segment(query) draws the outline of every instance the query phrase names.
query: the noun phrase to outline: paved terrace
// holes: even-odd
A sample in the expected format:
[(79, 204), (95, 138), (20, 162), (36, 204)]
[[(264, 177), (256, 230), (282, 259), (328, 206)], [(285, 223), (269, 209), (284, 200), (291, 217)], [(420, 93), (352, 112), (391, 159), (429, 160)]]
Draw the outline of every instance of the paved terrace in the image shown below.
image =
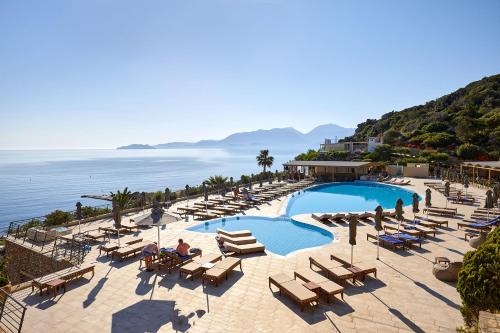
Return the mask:
[[(23, 331), (30, 332), (255, 332), (453, 332), (463, 323), (459, 310), (460, 298), (453, 285), (438, 281), (431, 273), (434, 256), (445, 256), (458, 260), (471, 248), (463, 239), (464, 231), (457, 231), (456, 219), (450, 219), (450, 228), (440, 230), (436, 238), (429, 238), (420, 249), (396, 252), (380, 248), (380, 261), (376, 261), (376, 245), (366, 240), (366, 232), (375, 233), (373, 226), (365, 223), (358, 228), (357, 245), (355, 249), (355, 261), (374, 266), (378, 269), (378, 279), (368, 278), (365, 283), (346, 287), (345, 301), (337, 300), (331, 304), (321, 302), (319, 308), (309, 309), (301, 313), (297, 305), (288, 298), (279, 296), (276, 289), (268, 289), (268, 276), (282, 272), (292, 277), (295, 269), (309, 267), (308, 257), (312, 255), (326, 255), (331, 253), (349, 259), (348, 230), (346, 226), (324, 226), (306, 216), (306, 221), (332, 231), (337, 239), (324, 247), (296, 252), (284, 257), (269, 253), (243, 257), (243, 274), (236, 269), (220, 287), (208, 286), (203, 289), (200, 278), (193, 281), (180, 279), (176, 270), (169, 274), (139, 270), (139, 257), (112, 264), (106, 256), (98, 257), (98, 249), (95, 245), (85, 261), (96, 265), (96, 274), (92, 280), (81, 279), (70, 284), (66, 293), (53, 298), (32, 293), (30, 289), (18, 292), (17, 296), (29, 305)], [(220, 252), (212, 235), (185, 231), (187, 227), (201, 222), (189, 220), (170, 224), (161, 232), (162, 246), (175, 245), (178, 238), (182, 237), (193, 247), (203, 248), (204, 253)], [(247, 211), (247, 215), (276, 215), (285, 203), (283, 198)], [(121, 238), (141, 237), (151, 240), (157, 240), (157, 232), (154, 228)], [(423, 180), (414, 180), (409, 188), (424, 196)], [(444, 196), (433, 190), (433, 206), (444, 206)], [(457, 205), (459, 212), (468, 216), (475, 207)], [(469, 187), (469, 192), (482, 197), (482, 190)], [(411, 216), (411, 206), (406, 208), (406, 217)], [(95, 228), (100, 224), (96, 222), (85, 228)], [(103, 225), (112, 223), (108, 220), (99, 222)]]

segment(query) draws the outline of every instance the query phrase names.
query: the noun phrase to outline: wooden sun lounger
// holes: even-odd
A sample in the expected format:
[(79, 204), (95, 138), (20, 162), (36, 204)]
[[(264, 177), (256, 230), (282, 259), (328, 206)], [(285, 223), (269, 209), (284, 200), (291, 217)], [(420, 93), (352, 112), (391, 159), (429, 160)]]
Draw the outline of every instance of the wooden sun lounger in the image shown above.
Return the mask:
[(217, 231), (218, 234), (224, 235), (230, 237), (241, 237), (250, 236), (252, 235), (251, 231), (247, 230), (231, 231), (227, 231), (223, 229), (218, 228)]
[(306, 306), (313, 306), (317, 307), (319, 303), (319, 296), (315, 293), (308, 289), (302, 284), (295, 279), (291, 278), (284, 274), (278, 274), (269, 277), (269, 286), (270, 290), (272, 285), (276, 286), (279, 290), (280, 296), (283, 292), (285, 294), (297, 303), (303, 312)]
[(121, 227), (122, 228), (108, 227), (99, 227), (99, 231), (103, 231), (107, 234), (119, 235), (119, 233), (124, 234), (124, 233), (128, 233), (129, 231), (128, 229)]
[(456, 215), (456, 211), (444, 209), (439, 208), (435, 208), (429, 207), (431, 208), (424, 208), (423, 212), (426, 213), (426, 212), (434, 214), (445, 215)]
[(255, 243), (249, 244), (242, 244), (240, 245), (236, 244), (224, 243), (224, 248), (228, 251), (234, 252), (236, 254), (247, 254), (251, 253), (264, 252), (266, 247), (262, 244), (258, 242)]
[(257, 242), (256, 238), (252, 236), (236, 237), (231, 237), (224, 235), (220, 234), (216, 236), (216, 238), (219, 242), (228, 243), (239, 245), (248, 244), (252, 244)]
[(195, 257), (199, 256), (202, 257), (202, 252), (201, 250), (198, 252), (190, 253), (189, 255), (181, 257), (176, 253), (165, 253), (166, 257), (162, 259), (162, 261), (158, 263), (158, 270), (165, 269), (170, 273), (172, 269), (179, 267), (181, 267), (193, 261)]
[(447, 228), (449, 222), (446, 220), (442, 220), (428, 217), (416, 215), (415, 217), (419, 220), (429, 222), (434, 224), (437, 226), (442, 227), (442, 225), (446, 225)]
[(433, 237), (436, 237), (436, 231), (434, 228), (430, 228), (420, 224), (406, 223), (402, 223), (401, 225), (407, 228), (413, 228), (418, 231), (422, 233), (421, 234), (426, 236), (429, 235), (433, 235)]
[(209, 212), (197, 211), (192, 214), (193, 216), (203, 220), (209, 219), (213, 219), (218, 217), (218, 215), (214, 213)]
[(351, 279), (355, 282), (356, 278), (355, 274), (344, 267), (338, 263), (333, 261), (328, 258), (316, 257), (309, 257), (310, 265), (311, 270), (313, 266), (315, 266), (320, 269), (326, 274), (327, 278), (332, 278), (338, 281), (345, 281)]
[(343, 259), (332, 254), (331, 256), (330, 254), (330, 259), (339, 263), (344, 267), (356, 274), (356, 280), (364, 281), (367, 275), (369, 274), (373, 274), (376, 279), (377, 276), (377, 270), (375, 267), (365, 268), (360, 268), (360, 267), (356, 265), (352, 265), (347, 261), (343, 260)]
[(332, 215), (330, 214), (323, 214), (321, 215), (311, 214), (311, 217), (315, 220), (322, 223), (328, 223)]
[[(380, 235), (380, 245), (382, 245), (382, 247), (390, 247), (394, 250), (400, 248), (404, 250), (405, 248), (405, 242), (401, 240), (402, 241), (391, 241), (387, 240), (382, 237), (384, 235)], [(367, 233), (367, 240), (372, 239), (377, 240), (377, 237), (378, 236)]]
[(106, 237), (106, 233), (101, 233), (100, 231), (96, 230), (92, 231), (90, 231), (86, 233), (85, 232), (83, 236), (86, 240), (87, 239), (91, 241), (98, 242), (100, 241), (98, 240), (102, 238), (104, 241)]
[(346, 215), (342, 213), (338, 213), (333, 215), (329, 218), (329, 220), (331, 223), (336, 223), (345, 224), (349, 222), (346, 219)]
[(232, 270), (238, 266), (240, 266), (240, 271), (242, 272), (241, 258), (227, 257), (220, 261), (216, 263), (215, 266), (207, 270), (202, 276), (202, 284), (206, 280), (215, 284), (216, 288), (224, 277), (227, 280), (229, 274)]
[(32, 291), (34, 291), (34, 288), (39, 288), (40, 296), (43, 294), (43, 290), (46, 289), (48, 290), (48, 286), (47, 283), (56, 279), (61, 279), (69, 282), (75, 279), (82, 277), (87, 273), (92, 273), (91, 279), (94, 275), (94, 271), (95, 265), (86, 265), (81, 267), (75, 266), (71, 267), (37, 278), (32, 281)]
[(202, 257), (193, 260), (183, 265), (179, 269), (179, 277), (182, 277), (182, 274), (185, 274), (187, 278), (190, 274), (193, 281), (195, 275), (203, 273), (204, 268), (201, 266), (208, 263), (214, 263), (222, 259), (222, 254), (217, 254), (209, 253)]
[(196, 207), (178, 207), (177, 209), (177, 213), (180, 215), (186, 214), (191, 215), (195, 213), (200, 211), (200, 208)]
[[(423, 235), (424, 234), (420, 231), (415, 229), (406, 229), (402, 226), (404, 225), (402, 223), (401, 226), (399, 230), (400, 232), (409, 234), (410, 235), (417, 237), (422, 237)], [(397, 226), (384, 224), (384, 231), (391, 230), (396, 231), (398, 230)]]
[(306, 282), (312, 282), (317, 284), (320, 288), (320, 292), (325, 295), (328, 303), (333, 299), (335, 299), (335, 295), (340, 294), (342, 299), (344, 299), (343, 295), (344, 287), (343, 287), (320, 274), (308, 268), (304, 268), (294, 272), (294, 278), (296, 279), (297, 277)]
[(138, 243), (135, 243), (121, 247), (113, 251), (111, 255), (113, 261), (114, 260), (116, 259), (123, 260), (127, 258), (132, 257), (142, 252), (143, 248), (147, 245), (151, 244), (153, 242), (149, 241), (142, 241)]

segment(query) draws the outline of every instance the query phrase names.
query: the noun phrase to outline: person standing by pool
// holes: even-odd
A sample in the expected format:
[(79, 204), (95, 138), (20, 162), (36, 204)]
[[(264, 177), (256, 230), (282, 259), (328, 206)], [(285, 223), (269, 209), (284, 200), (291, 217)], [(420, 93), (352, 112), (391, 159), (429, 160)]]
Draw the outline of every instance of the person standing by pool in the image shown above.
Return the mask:
[(189, 244), (184, 242), (183, 239), (179, 239), (178, 242), (179, 243), (176, 249), (177, 254), (180, 256), (186, 256), (188, 255), (188, 251), (190, 247), (190, 245)]

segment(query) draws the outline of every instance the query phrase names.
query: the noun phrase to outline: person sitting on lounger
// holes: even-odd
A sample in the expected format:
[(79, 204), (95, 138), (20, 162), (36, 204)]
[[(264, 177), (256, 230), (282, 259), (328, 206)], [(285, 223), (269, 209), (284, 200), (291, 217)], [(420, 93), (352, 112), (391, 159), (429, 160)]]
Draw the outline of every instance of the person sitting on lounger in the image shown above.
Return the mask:
[(179, 244), (176, 249), (176, 253), (181, 257), (189, 255), (188, 251), (190, 247), (190, 245), (189, 244), (184, 242), (183, 239), (179, 239), (178, 242)]
[(457, 202), (461, 202), (462, 200), (462, 196), (461, 198), (462, 193), (459, 189), (456, 194), (456, 200)]
[(153, 257), (158, 254), (158, 247), (156, 242), (155, 242), (145, 246), (142, 251), (144, 258), (146, 269), (148, 271), (152, 271), (153, 269), (152, 264), (153, 266)]
[(239, 190), (237, 186), (233, 188), (233, 195), (235, 199), (238, 199), (239, 197)]

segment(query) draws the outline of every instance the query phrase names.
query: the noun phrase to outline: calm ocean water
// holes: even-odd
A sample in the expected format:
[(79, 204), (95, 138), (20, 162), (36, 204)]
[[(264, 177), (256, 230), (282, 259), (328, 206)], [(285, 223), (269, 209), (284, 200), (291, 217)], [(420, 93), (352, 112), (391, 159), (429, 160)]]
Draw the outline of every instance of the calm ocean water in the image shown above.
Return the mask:
[[(207, 149), (115, 150), (0, 150), (0, 227), (4, 227), (10, 221), (44, 215), (55, 209), (73, 210), (77, 201), (90, 205), (102, 205), (103, 201), (79, 198), (84, 194), (106, 194), (128, 186), (131, 191), (149, 191), (184, 188), (186, 184), (197, 185), (212, 175), (219, 174), (237, 179), (243, 174), (257, 173), (261, 170), (256, 164), (255, 158), (259, 149), (238, 150)], [(276, 160), (271, 170), (282, 169), (282, 163), (291, 159), (299, 152), (295, 151), (271, 151)]]

